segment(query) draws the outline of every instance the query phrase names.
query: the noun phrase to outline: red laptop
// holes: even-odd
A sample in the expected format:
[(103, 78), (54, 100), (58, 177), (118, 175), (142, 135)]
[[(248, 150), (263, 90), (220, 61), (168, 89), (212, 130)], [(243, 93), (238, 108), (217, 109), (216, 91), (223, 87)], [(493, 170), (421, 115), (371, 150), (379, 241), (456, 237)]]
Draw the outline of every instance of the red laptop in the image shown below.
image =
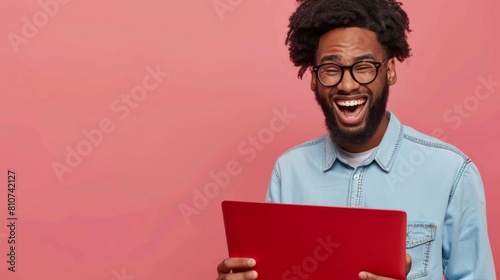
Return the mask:
[(257, 263), (255, 269), (259, 275), (259, 280), (321, 280), (338, 279), (342, 280), (357, 279), (360, 271), (368, 271), (373, 273), (398, 279), (405, 279), (406, 213), (402, 211), (360, 208), (318, 206), (287, 204), (223, 201), (222, 207), (229, 257), (253, 257)]

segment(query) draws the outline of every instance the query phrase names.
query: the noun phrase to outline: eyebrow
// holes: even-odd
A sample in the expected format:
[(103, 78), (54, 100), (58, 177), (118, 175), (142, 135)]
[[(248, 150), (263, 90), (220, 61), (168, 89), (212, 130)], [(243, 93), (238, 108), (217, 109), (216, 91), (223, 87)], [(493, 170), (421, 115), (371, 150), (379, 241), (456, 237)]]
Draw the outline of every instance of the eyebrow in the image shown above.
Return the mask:
[[(339, 55), (328, 55), (321, 58), (320, 63), (324, 63), (327, 61), (334, 61), (338, 62), (341, 60), (341, 56)], [(355, 62), (369, 59), (375, 60), (375, 57), (371, 54), (365, 54), (354, 58), (354, 60)]]

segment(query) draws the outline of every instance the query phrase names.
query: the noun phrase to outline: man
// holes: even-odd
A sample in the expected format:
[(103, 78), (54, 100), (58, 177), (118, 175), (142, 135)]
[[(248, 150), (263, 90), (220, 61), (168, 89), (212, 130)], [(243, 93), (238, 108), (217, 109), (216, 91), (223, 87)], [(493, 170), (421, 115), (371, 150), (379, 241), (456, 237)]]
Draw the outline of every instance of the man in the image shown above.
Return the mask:
[[(487, 232), (484, 190), (478, 170), (471, 160), (453, 146), (418, 132), (400, 123), (394, 114), (386, 111), (389, 89), (397, 80), (395, 59), (402, 61), (410, 55), (406, 34), (410, 32), (408, 18), (400, 3), (390, 0), (304, 0), (291, 17), (287, 39), (291, 60), (300, 67), (299, 77), (311, 68), (311, 89), (324, 113), (329, 134), (290, 149), (277, 160), (266, 197), (269, 202), (398, 209), (406, 211), (408, 219), (407, 234), (407, 279), (451, 279), (495, 279), (494, 265)], [(250, 269), (255, 265), (254, 259), (228, 258), (218, 265), (219, 280), (257, 279), (258, 272)], [(359, 272), (359, 279), (390, 279), (368, 272)], [(229, 273), (236, 268), (249, 271), (237, 273)]]

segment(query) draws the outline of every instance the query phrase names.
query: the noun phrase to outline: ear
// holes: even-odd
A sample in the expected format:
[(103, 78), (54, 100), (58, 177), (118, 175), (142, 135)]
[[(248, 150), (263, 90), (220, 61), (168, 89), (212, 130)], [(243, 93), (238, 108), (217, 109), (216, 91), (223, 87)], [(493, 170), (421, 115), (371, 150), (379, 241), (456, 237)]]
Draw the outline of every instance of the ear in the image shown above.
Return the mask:
[(397, 82), (397, 76), (396, 69), (395, 60), (396, 59), (392, 58), (387, 61), (387, 77), (388, 83), (391, 87), (393, 85)]
[(311, 79), (310, 86), (312, 91), (314, 92), (316, 90), (317, 86), (317, 78), (315, 73), (312, 69), (312, 66), (310, 70), (311, 72)]

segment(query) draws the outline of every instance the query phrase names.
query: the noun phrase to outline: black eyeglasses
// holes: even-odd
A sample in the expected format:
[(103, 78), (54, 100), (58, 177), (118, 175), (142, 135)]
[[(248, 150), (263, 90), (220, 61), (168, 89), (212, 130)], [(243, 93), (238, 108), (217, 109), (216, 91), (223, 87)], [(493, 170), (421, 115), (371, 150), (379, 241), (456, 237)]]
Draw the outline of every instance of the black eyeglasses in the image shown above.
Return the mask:
[(389, 59), (389, 57), (379, 62), (375, 61), (366, 61), (364, 60), (356, 62), (349, 66), (343, 66), (333, 63), (327, 63), (312, 67), (312, 70), (315, 72), (318, 79), (323, 86), (330, 87), (338, 85), (342, 81), (345, 69), (349, 69), (352, 78), (358, 83), (362, 85), (368, 84), (374, 81), (378, 75), (378, 71), (380, 67), (383, 63)]

